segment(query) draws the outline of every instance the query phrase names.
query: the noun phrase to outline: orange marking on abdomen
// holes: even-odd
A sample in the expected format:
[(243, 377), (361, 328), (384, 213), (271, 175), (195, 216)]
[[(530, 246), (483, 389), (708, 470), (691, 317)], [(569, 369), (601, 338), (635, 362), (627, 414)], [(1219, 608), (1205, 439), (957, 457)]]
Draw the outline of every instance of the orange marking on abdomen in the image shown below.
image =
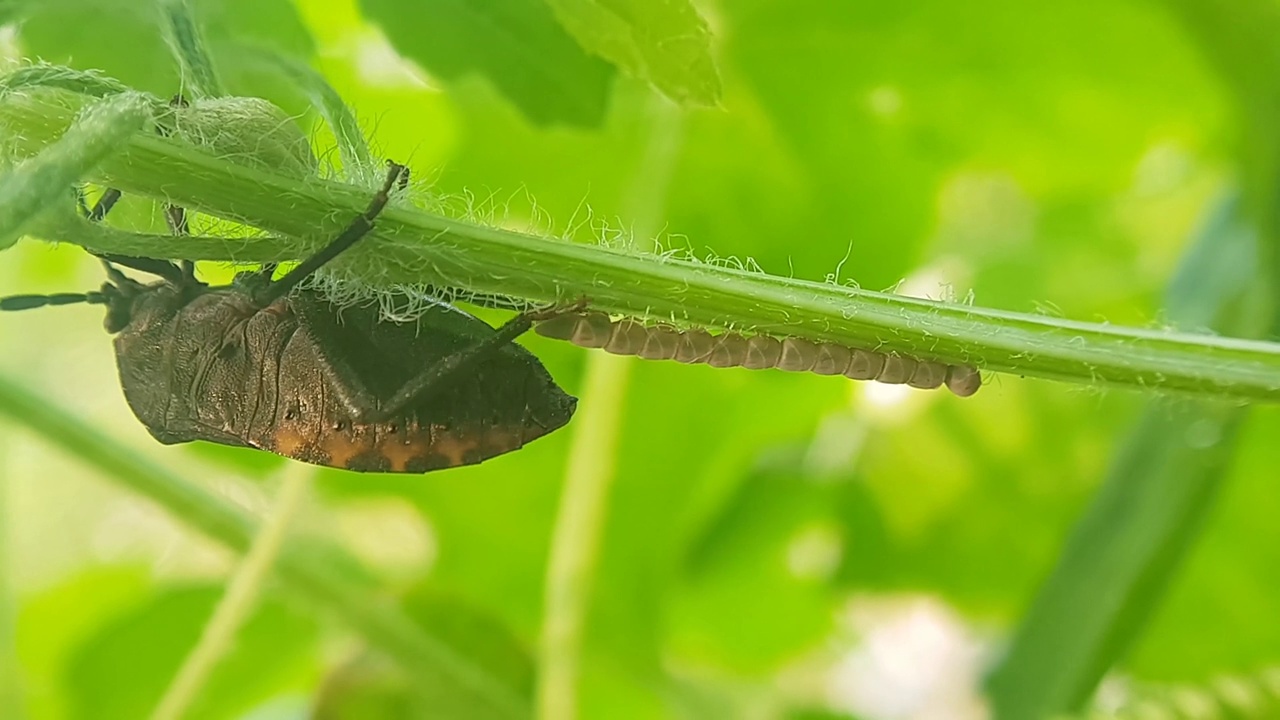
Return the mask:
[(368, 451), (373, 449), (375, 435), (372, 428), (355, 429), (354, 437), (350, 431), (333, 430), (325, 433), (321, 438), (320, 449), (328, 455), (329, 463), (332, 467), (345, 468), (356, 457)]
[(300, 450), (308, 444), (307, 440), (292, 427), (278, 428), (271, 438), (273, 451), (285, 456), (293, 457), (298, 455)]
[(284, 456), (324, 466), (362, 471), (421, 472), (473, 464), (521, 447), (526, 441), (524, 427), (461, 427), (448, 430), (399, 426), (394, 433), (390, 424), (345, 426), (342, 430), (330, 429), (314, 441), (303, 436), (296, 427), (278, 428), (270, 439), (271, 446), (266, 448)]
[(388, 460), (393, 471), (398, 472), (407, 472), (410, 461), (416, 458), (426, 457), (432, 454), (433, 443), (430, 431), (418, 429), (411, 434), (401, 433), (389, 433), (382, 437), (377, 447), (377, 451)]

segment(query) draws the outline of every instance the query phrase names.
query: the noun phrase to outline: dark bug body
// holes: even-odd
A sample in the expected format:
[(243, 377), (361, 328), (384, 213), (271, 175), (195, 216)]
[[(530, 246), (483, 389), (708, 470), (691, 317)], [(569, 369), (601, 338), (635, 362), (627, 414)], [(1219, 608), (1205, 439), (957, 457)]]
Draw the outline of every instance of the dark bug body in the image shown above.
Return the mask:
[(515, 449), (566, 424), (577, 402), (558, 387), (535, 357), (512, 342), (452, 373), (445, 386), (385, 418), (366, 419), (363, 392), (383, 404), (422, 371), (495, 335), (493, 327), (448, 305), (433, 306), (415, 323), (400, 324), (381, 320), (376, 307), (339, 308), (310, 290), (297, 291), (260, 309), (249, 292), (235, 286), (209, 289), (186, 301), (174, 287), (163, 283), (146, 287), (133, 301), (132, 318), (115, 339), (121, 382), (131, 408), (154, 437), (166, 444), (200, 439), (259, 448), (313, 464), (365, 471), (416, 473), (474, 463)]
[[(264, 449), (308, 463), (364, 471), (417, 473), (475, 463), (513, 450), (568, 423), (577, 401), (559, 388), (538, 360), (512, 341), (535, 323), (581, 307), (523, 312), (497, 328), (446, 304), (431, 306), (414, 324), (384, 321), (376, 306), (340, 307), (298, 284), (367, 234), (406, 170), (392, 163), (385, 182), (368, 207), (331, 244), (279, 279), (273, 279), (274, 266), (238, 276), (230, 286), (210, 287), (195, 278), (193, 264), (102, 255), (110, 280), (97, 292), (0, 298), (0, 311), (82, 302), (107, 306), (106, 329), (113, 334), (121, 383), (130, 408), (156, 439), (167, 444), (199, 440)], [(121, 265), (160, 276), (163, 281), (145, 285), (126, 276), (113, 266)], [(119, 194), (111, 191), (85, 216), (100, 220)], [(187, 226), (181, 209), (166, 208), (176, 232)]]

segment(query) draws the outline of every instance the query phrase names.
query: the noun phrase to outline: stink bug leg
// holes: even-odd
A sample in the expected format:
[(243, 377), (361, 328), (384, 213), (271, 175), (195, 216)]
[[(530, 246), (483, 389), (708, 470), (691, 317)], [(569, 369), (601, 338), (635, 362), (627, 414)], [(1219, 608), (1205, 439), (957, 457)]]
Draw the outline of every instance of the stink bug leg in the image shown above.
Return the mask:
[(359, 409), (363, 421), (370, 422), (385, 421), (400, 413), (408, 407), (421, 401), (440, 389), (461, 370), (477, 364), (528, 331), (534, 324), (562, 314), (577, 312), (586, 307), (584, 298), (570, 305), (554, 305), (547, 308), (523, 312), (497, 328), (494, 334), (470, 346), (441, 359), (401, 387), (384, 403)]
[(297, 285), (321, 267), (331, 261), (368, 234), (373, 228), (375, 220), (389, 201), (391, 191), (403, 177), (407, 177), (407, 168), (394, 162), (388, 162), (389, 169), (385, 181), (364, 212), (355, 218), (333, 242), (301, 263), (285, 275), (273, 283), (255, 299), (262, 308), (285, 296)]

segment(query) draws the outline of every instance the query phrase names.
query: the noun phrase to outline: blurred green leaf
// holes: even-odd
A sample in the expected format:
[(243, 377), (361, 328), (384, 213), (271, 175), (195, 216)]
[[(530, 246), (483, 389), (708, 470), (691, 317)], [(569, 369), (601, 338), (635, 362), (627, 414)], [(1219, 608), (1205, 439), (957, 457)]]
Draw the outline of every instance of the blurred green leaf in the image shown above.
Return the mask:
[[(460, 656), (465, 657), (499, 681), (516, 696), (532, 706), (533, 666), (529, 653), (504, 624), (458, 597), (441, 593), (427, 583), (414, 589), (404, 600), (404, 611), (422, 627), (446, 644), (451, 645)], [(454, 707), (466, 708), (467, 698), (447, 684), (429, 685), (418, 681), (413, 689), (434, 709)], [(468, 712), (465, 716), (479, 716), (479, 712)]]
[[(132, 0), (18, 0), (17, 12), (22, 18), (18, 37), (27, 55), (85, 70), (100, 70), (128, 86), (168, 98), (182, 90), (178, 63), (165, 41), (165, 20), (158, 3)], [(295, 57), (308, 58), (314, 50), (313, 42), (290, 0), (191, 0), (195, 20), (207, 41), (209, 53), (229, 94), (266, 97), (296, 114), (304, 108), (303, 97), (253, 59), (240, 52), (246, 44), (259, 45)]]
[[(794, 263), (798, 277), (819, 277), (832, 271), (848, 246), (852, 250), (846, 276), (873, 290), (892, 286), (927, 257), (922, 254), (936, 228), (941, 191), (969, 172), (992, 172), (1009, 178), (1037, 203), (1059, 196), (1071, 202), (1076, 217), (1081, 199), (1117, 191), (1130, 181), (1134, 164), (1153, 138), (1213, 119), (1202, 101), (1212, 80), (1160, 8), (1150, 4), (1115, 4), (1095, 0), (1057, 5), (984, 0), (959, 4), (942, 0), (900, 4), (814, 0), (752, 0), (736, 3), (727, 20), (726, 63), (733, 66), (783, 147), (803, 167), (809, 195), (796, 209), (812, 213), (806, 226), (791, 226), (786, 241), (770, 240), (757, 259), (775, 273), (787, 267), (785, 254), (825, 236), (831, 253), (819, 263)], [(979, 261), (998, 234), (986, 231), (958, 250), (969, 260)], [(727, 103), (738, 113), (747, 101), (729, 94)], [(679, 228), (706, 243), (695, 226)], [(1069, 40), (1087, 35), (1088, 44)]]
[(586, 50), (613, 63), (632, 76), (647, 80), (676, 102), (709, 105), (718, 104), (721, 91), (719, 77), (711, 51), (712, 38), (706, 24), (689, 0), (673, 0), (657, 3), (644, 0), (547, 0), (558, 20)]
[(24, 598), (17, 619), (17, 644), (29, 692), (30, 715), (34, 718), (66, 718), (69, 699), (64, 692), (66, 668), (84, 643), (103, 626), (129, 609), (136, 607), (147, 599), (154, 588), (149, 569), (139, 566), (99, 566), (79, 572), (61, 583)]
[[(88, 720), (122, 720), (146, 717), (155, 708), (163, 691), (194, 644), (223, 591), (216, 586), (165, 589), (103, 624), (70, 659), (65, 676), (71, 704), (69, 718)], [(226, 718), (246, 710), (277, 693), (298, 688), (311, 673), (317, 629), (314, 622), (290, 606), (265, 598), (239, 631), (234, 648), (220, 660), (187, 718)]]
[(838, 599), (830, 581), (838, 569), (844, 549), (834, 511), (839, 484), (804, 477), (802, 458), (794, 451), (776, 451), (768, 465), (750, 471), (696, 540), (690, 544), (672, 614), (673, 641), (686, 654), (742, 674), (762, 674), (815, 645), (830, 630), (834, 606)]
[(789, 712), (786, 716), (786, 720), (858, 720), (858, 716), (836, 711), (817, 708), (806, 708)]
[(363, 654), (342, 664), (328, 675), (315, 701), (312, 717), (316, 720), (426, 720), (432, 717), (431, 710), (422, 706), (413, 690), (413, 679), (396, 665), (375, 654)]
[(425, 70), (453, 82), (473, 73), (481, 75), (519, 107), (528, 118), (539, 124), (560, 123), (584, 127), (599, 126), (604, 114), (614, 73), (612, 66), (586, 54), (560, 26), (543, 0), (491, 0), (482, 4), (460, 0), (360, 0), (365, 15), (379, 26), (400, 52), (419, 63)]
[(184, 451), (197, 458), (212, 462), (246, 476), (263, 479), (279, 471), (288, 460), (280, 456), (250, 448), (229, 446), (199, 441), (184, 447)]
[[(391, 720), (444, 717), (463, 719), (487, 716), (471, 705), (467, 697), (446, 683), (432, 683), (408, 676), (399, 668), (365, 653), (343, 665), (328, 678), (316, 706), (316, 720)], [(454, 647), (459, 654), (470, 658), (531, 703), (533, 668), (529, 654), (500, 622), (459, 599), (441, 594), (427, 585), (419, 585), (404, 600), (405, 611), (428, 632)]]
[(1275, 492), (1275, 468), (1280, 465), (1280, 448), (1272, 440), (1280, 435), (1280, 411), (1253, 409), (1239, 432), (1238, 448), (1212, 512), (1207, 516), (1201, 537), (1189, 551), (1186, 562), (1171, 583), (1167, 599), (1156, 609), (1149, 625), (1135, 642), (1131, 655), (1125, 660), (1125, 671), (1140, 679), (1171, 683), (1201, 683), (1224, 673), (1248, 673), (1276, 665), (1276, 648), (1280, 647), (1280, 624), (1273, 622), (1277, 601), (1277, 588), (1269, 568), (1280, 567), (1280, 532), (1274, 519), (1280, 516), (1280, 493)]
[[(321, 551), (290, 545), (276, 563), (276, 573), (295, 592), (333, 610), (374, 643), (413, 672), (417, 682), (446, 682), (465, 690), (474, 707), (485, 711), (485, 717), (521, 717), (528, 713), (514, 690), (482, 668), (474, 665), (441, 640), (422, 633), (398, 610), (373, 601), (369, 587), (339, 554), (328, 546)], [(185, 522), (234, 549), (244, 552), (255, 532), (255, 523), (244, 511), (163, 470), (47, 402), (28, 393), (0, 376), (0, 412), (43, 436), (64, 451), (82, 459), (163, 506)]]

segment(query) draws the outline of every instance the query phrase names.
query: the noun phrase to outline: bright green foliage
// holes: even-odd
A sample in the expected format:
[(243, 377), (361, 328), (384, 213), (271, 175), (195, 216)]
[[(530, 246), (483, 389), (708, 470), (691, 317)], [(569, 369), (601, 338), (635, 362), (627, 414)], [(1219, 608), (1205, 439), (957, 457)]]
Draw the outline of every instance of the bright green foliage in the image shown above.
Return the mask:
[[(155, 708), (164, 687), (171, 681), (179, 662), (195, 642), (220, 592), (214, 585), (168, 588), (102, 624), (72, 655), (64, 672), (70, 703), (68, 717), (83, 720), (107, 717), (144, 717)], [(242, 626), (232, 653), (226, 656), (188, 717), (195, 718), (220, 718), (244, 712), (288, 685), (302, 685), (314, 671), (316, 621), (298, 609), (270, 599)]]
[[(1277, 408), (1223, 401), (1215, 377), (1266, 393), (1275, 346), (1279, 82), (1274, 59), (1280, 16), (1271, 0), (1108, 2), (745, 0), (597, 1), (191, 0), (192, 13), (226, 93), (266, 99), (259, 129), (233, 139), (269, 137), (275, 155), (213, 158), (145, 128), (87, 178), (128, 186), (108, 228), (35, 218), (41, 233), (97, 248), (249, 261), (298, 258), (364, 205), (384, 157), (410, 162), (419, 185), (383, 219), (382, 233), (336, 270), (376, 284), (442, 277), (544, 301), (561, 288), (589, 288), (618, 310), (655, 308), (701, 322), (793, 322), (807, 334), (871, 338), (987, 360), (1005, 371), (973, 398), (855, 387), (841, 379), (635, 361), (621, 397), (620, 439), (588, 606), (577, 690), (581, 718), (879, 718), (987, 707), (1012, 720), (1084, 711), (1100, 678), (1118, 675), (1123, 709), (1178, 708), (1179, 688), (1209, 688), (1223, 717), (1266, 717), (1271, 705), (1236, 706), (1223, 676), (1239, 676), (1261, 698), (1280, 662)], [(0, 631), (0, 666), (22, 669), (3, 719), (60, 720), (102, 712), (145, 717), (208, 616), (229, 558), (193, 538), (243, 551), (280, 461), (238, 448), (157, 446), (133, 421), (119, 394), (98, 308), (0, 314), (0, 510), (0, 569), (17, 615), (11, 648)], [(482, 465), (409, 478), (323, 471), (260, 611), (200, 694), (194, 712), (206, 718), (321, 718), (528, 717), (546, 594), (546, 565), (572, 436), (567, 430)], [(20, 54), (102, 75), (23, 68), (7, 80), (109, 98), (134, 87), (163, 103), (181, 87), (157, 4), (122, 0), (24, 0), (0, 4), (0, 16), (28, 18), (14, 35)], [(81, 248), (30, 239), (0, 254), (0, 293), (83, 291), (101, 280)], [(792, 279), (947, 295), (945, 307), (551, 241), (558, 236), (626, 245), (631, 224), (657, 206), (662, 246)], [(4, 144), (38, 158), (77, 116), (50, 111), (49, 94), (3, 93)], [(1088, 368), (1134, 368), (1133, 385), (1198, 376), (1194, 400), (1104, 387)], [(536, 337), (522, 339), (570, 392), (580, 391), (584, 351)], [(176, 242), (155, 218), (163, 196), (197, 207), (198, 237)], [(279, 237), (230, 240), (212, 214), (238, 217)], [(1174, 354), (1139, 352), (1171, 329), (1200, 335)], [(1254, 339), (1245, 356), (1205, 354), (1225, 338)], [(675, 99), (679, 123), (662, 125), (654, 105)], [(651, 177), (655, 153), (670, 153), (666, 177)], [(226, 267), (206, 261), (202, 276), (225, 280)]]
[(400, 51), (442, 79), (456, 81), (467, 75), (478, 75), (489, 80), (537, 123), (560, 123), (589, 127), (598, 126), (603, 117), (614, 72), (611, 66), (588, 55), (558, 23), (542, 0), (497, 0), (481, 3), (458, 0), (362, 0), (361, 4), (370, 20), (376, 22)]
[(689, 0), (673, 0), (666, 2), (647, 2), (640, 0), (550, 0), (549, 4), (560, 22), (586, 50), (608, 60), (634, 76), (648, 81), (675, 101), (712, 105), (720, 100), (720, 82), (711, 51), (711, 33)]

